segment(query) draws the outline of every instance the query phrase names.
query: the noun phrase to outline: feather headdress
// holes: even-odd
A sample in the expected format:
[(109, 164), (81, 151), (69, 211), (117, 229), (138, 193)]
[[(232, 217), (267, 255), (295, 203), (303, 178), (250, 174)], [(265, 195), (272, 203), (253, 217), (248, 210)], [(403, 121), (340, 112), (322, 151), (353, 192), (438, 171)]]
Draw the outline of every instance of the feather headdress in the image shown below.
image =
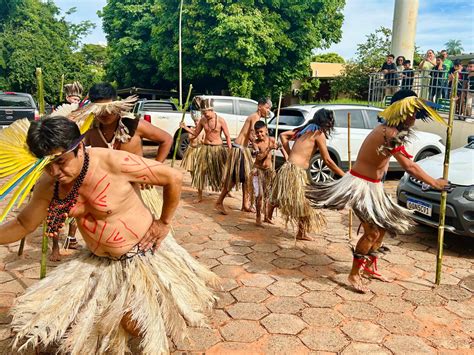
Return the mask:
[(401, 123), (405, 122), (408, 118), (416, 114), (416, 118), (425, 120), (430, 118), (442, 124), (447, 125), (443, 118), (432, 108), (437, 106), (429, 101), (414, 96), (410, 96), (393, 103), (383, 111), (379, 113), (379, 116), (383, 118), (387, 126), (397, 126)]
[[(18, 208), (24, 201), (33, 186), (40, 177), (45, 167), (60, 154), (51, 155), (40, 158), (31, 153), (26, 142), (28, 130), (30, 126), (30, 121), (25, 118), (14, 122), (8, 127), (0, 131), (0, 178), (10, 177), (4, 185), (0, 187), (0, 200), (2, 200), (17, 187), (11, 199), (0, 216), (1, 223), (16, 203)], [(80, 127), (81, 136), (89, 129), (93, 121), (93, 115), (88, 115)], [(75, 147), (79, 144), (81, 140), (75, 142)]]
[(76, 81), (72, 83), (64, 85), (65, 96), (67, 97), (70, 96), (76, 96), (79, 98), (81, 98), (82, 97), (83, 89), (82, 85), (78, 82)]

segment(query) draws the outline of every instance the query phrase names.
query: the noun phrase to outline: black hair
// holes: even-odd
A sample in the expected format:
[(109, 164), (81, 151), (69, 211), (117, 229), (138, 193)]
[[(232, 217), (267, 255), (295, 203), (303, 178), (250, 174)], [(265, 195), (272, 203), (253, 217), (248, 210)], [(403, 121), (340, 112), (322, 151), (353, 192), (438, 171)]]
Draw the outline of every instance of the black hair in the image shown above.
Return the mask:
[(264, 105), (268, 103), (271, 104), (271, 101), (269, 97), (263, 97), (259, 98), (257, 102), (259, 106), (260, 105)]
[(409, 60), (404, 60), (403, 65), (410, 64), (411, 64), (411, 61)]
[(98, 83), (93, 85), (89, 90), (89, 98), (91, 102), (94, 102), (100, 100), (106, 100), (110, 99), (115, 100), (117, 96), (116, 90), (115, 89), (110, 83), (106, 82), (101, 82), (103, 83)]
[(314, 115), (312, 119), (307, 122), (304, 126), (294, 129), (295, 132), (299, 132), (305, 129), (309, 124), (315, 124), (319, 126), (319, 130), (324, 134), (326, 138), (329, 138), (332, 133), (334, 129), (335, 121), (334, 113), (332, 110), (328, 110), (321, 107)]
[[(53, 117), (47, 116), (40, 120), (31, 122), (31, 124), (27, 134), (27, 144), (31, 152), (40, 159), (58, 149), (68, 150), (80, 139), (81, 133), (76, 123), (63, 116), (57, 116)], [(77, 149), (75, 149), (73, 153), (77, 154)]]
[(399, 59), (402, 59), (404, 63), (405, 59), (405, 57), (403, 56), (398, 56), (396, 59), (397, 63)]
[(392, 57), (390, 58), (395, 59), (395, 56), (392, 54), (388, 54), (387, 57)]
[(470, 64), (474, 64), (474, 59), (470, 59), (472, 60), (469, 60), (468, 65)]
[(462, 61), (459, 59), (455, 59), (453, 62), (453, 66), (455, 66), (462, 65)]
[(264, 127), (266, 127), (266, 126), (265, 122), (258, 120), (260, 121), (255, 122), (254, 127), (254, 129), (255, 131), (260, 129)]

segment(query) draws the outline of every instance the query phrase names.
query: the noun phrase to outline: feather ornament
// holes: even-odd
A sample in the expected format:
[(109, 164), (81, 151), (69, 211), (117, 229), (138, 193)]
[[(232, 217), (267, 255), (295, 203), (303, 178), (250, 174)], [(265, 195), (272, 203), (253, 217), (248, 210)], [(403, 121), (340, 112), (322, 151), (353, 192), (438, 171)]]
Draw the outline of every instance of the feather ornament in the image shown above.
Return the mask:
[(388, 126), (397, 126), (401, 123), (405, 122), (408, 118), (416, 114), (416, 118), (426, 119), (430, 118), (442, 124), (447, 126), (447, 124), (443, 118), (430, 106), (435, 105), (427, 100), (424, 100), (415, 96), (411, 96), (395, 102), (388, 107), (383, 111), (379, 113), (379, 116), (383, 118)]

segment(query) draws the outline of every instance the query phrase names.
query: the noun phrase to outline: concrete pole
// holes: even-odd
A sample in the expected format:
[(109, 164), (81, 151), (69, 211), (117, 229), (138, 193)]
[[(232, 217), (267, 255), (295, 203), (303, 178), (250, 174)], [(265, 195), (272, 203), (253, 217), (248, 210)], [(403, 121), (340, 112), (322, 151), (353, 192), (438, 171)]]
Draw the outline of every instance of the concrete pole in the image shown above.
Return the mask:
[(413, 63), (413, 59), (415, 44), (416, 27), (419, 3), (419, 0), (395, 0), (394, 15), (393, 19), (392, 36), (391, 51), (396, 57), (402, 55)]

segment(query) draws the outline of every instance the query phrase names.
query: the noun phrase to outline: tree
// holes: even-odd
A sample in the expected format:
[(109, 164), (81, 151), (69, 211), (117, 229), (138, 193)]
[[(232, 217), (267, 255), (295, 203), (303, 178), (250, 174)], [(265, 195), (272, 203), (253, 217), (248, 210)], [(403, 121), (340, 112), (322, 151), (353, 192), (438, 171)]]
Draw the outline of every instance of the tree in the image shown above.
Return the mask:
[(358, 99), (367, 99), (368, 94), (369, 74), (374, 72), (379, 71), (386, 57), (390, 52), (391, 42), (391, 30), (384, 27), (379, 27), (375, 32), (368, 35), (365, 43), (359, 44), (357, 46), (356, 58), (350, 61), (345, 64), (343, 74), (338, 78), (334, 80), (331, 88), (333, 96), (343, 93)]
[(461, 40), (456, 40), (452, 39), (450, 40), (444, 44), (449, 55), (456, 55), (460, 54), (465, 50), (463, 49)]
[[(306, 77), (311, 53), (314, 48), (326, 48), (341, 38), (343, 0), (311, 0), (284, 2), (277, 0), (214, 1), (208, 0), (187, 0), (183, 9), (183, 75), (185, 81), (192, 82), (198, 91), (228, 89), (233, 95), (252, 96), (274, 93), (288, 90), (292, 80)], [(175, 88), (178, 78), (178, 0), (129, 0), (125, 4), (118, 0), (110, 0), (101, 13), (110, 48), (112, 61), (107, 69), (108, 75), (120, 85), (155, 86)], [(137, 68), (147, 75), (134, 74)], [(128, 56), (133, 54), (133, 62)]]
[(345, 61), (343, 57), (342, 58), (339, 54), (332, 52), (328, 52), (330, 53), (326, 53), (315, 55), (311, 58), (313, 62), (330, 63), (341, 63), (341, 64), (345, 63)]
[(43, 2), (39, 0), (19, 0), (12, 2), (16, 4), (5, 18), (3, 24), (0, 28), (0, 90), (10, 90), (27, 92), (36, 94), (35, 68), (41, 67), (43, 72), (45, 95), (46, 100), (51, 103), (55, 103), (59, 96), (61, 75), (65, 74), (67, 80), (80, 80), (85, 87), (91, 84), (91, 80), (96, 80), (98, 76), (94, 69), (86, 64), (82, 55), (74, 51), (80, 44), (80, 39), (91, 28), (91, 24), (86, 22), (74, 25), (66, 21), (52, 1)]

